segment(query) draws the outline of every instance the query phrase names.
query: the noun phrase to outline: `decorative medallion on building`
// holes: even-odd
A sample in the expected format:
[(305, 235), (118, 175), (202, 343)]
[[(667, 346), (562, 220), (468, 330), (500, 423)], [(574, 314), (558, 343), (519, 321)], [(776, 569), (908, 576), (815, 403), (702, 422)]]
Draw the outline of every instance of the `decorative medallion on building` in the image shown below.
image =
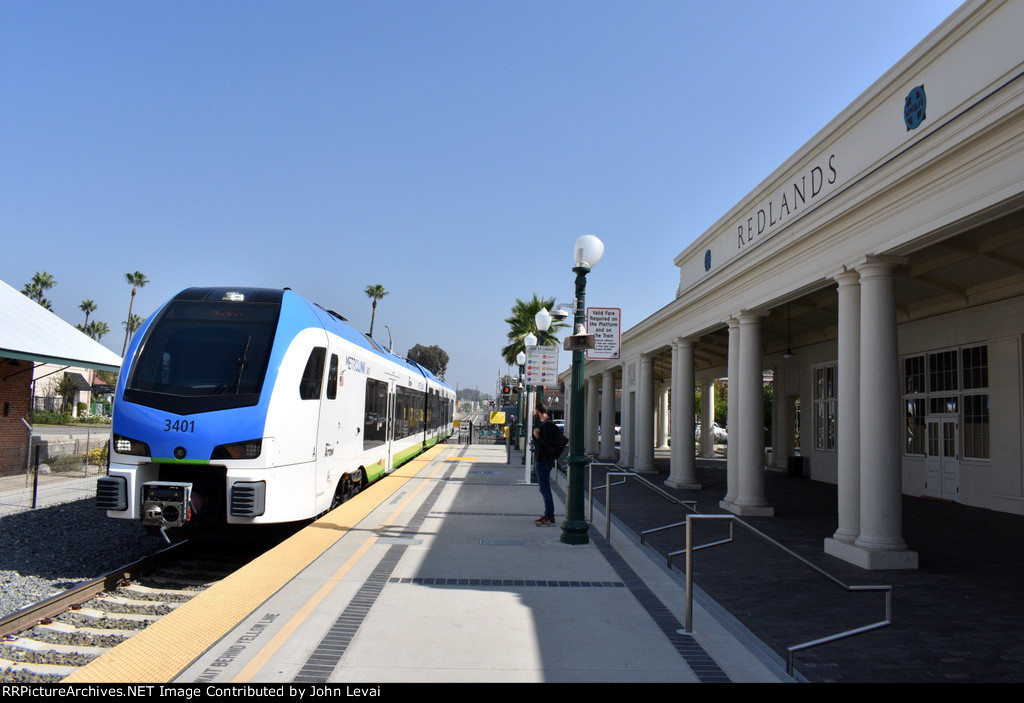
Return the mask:
[(705, 251), (704, 260), (704, 265), (705, 271), (709, 271), (711, 267), (711, 250), (709, 249)]
[(915, 129), (926, 119), (926, 96), (924, 86), (920, 85), (912, 89), (905, 99), (904, 114), (904, 120), (908, 131)]

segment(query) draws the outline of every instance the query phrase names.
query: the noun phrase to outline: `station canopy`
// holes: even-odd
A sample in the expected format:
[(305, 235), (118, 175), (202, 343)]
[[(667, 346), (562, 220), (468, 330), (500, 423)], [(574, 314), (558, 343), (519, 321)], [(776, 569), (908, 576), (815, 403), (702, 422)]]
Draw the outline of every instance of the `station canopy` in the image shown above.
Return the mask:
[(118, 371), (122, 363), (121, 357), (4, 282), (0, 280), (0, 357), (43, 363), (53, 363), (105, 371)]

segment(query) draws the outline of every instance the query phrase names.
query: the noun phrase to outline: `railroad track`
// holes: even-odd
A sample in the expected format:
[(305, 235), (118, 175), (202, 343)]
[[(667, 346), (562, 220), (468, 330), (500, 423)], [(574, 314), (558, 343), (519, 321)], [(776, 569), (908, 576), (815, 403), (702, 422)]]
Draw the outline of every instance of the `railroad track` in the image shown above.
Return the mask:
[(240, 567), (252, 557), (241, 557), (238, 563), (225, 561), (223, 551), (215, 552), (199, 548), (188, 542), (181, 542), (13, 614), (0, 620), (0, 682), (56, 682), (143, 629)]

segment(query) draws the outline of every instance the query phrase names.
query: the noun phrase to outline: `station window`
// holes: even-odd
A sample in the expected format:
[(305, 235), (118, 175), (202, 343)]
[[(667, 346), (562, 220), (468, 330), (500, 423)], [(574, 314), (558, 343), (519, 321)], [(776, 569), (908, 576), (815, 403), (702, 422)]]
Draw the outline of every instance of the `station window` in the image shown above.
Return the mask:
[(986, 344), (955, 349), (948, 349), (908, 356), (903, 359), (903, 398), (905, 410), (905, 433), (904, 454), (909, 455), (925, 455), (924, 429), (926, 415), (958, 415), (962, 440), (962, 456), (967, 459), (989, 459), (990, 455), (989, 372)]
[(905, 454), (910, 455), (925, 455), (925, 398), (906, 398), (905, 403), (905, 419), (906, 423)]
[(837, 416), (836, 395), (836, 364), (826, 365), (814, 368), (814, 433), (815, 449), (821, 451), (836, 451), (836, 420)]
[(966, 458), (990, 458), (989, 435), (989, 396), (985, 394), (975, 394), (973, 395), (965, 395), (963, 413), (963, 434), (964, 438), (963, 453)]

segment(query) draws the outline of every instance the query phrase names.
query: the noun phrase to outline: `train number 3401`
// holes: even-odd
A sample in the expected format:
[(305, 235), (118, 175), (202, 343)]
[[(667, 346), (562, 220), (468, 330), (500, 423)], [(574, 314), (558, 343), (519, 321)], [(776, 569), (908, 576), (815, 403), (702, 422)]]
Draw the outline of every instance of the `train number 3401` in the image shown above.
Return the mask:
[(166, 432), (171, 432), (190, 433), (194, 432), (194, 421), (180, 420), (174, 420), (166, 419), (164, 430)]

